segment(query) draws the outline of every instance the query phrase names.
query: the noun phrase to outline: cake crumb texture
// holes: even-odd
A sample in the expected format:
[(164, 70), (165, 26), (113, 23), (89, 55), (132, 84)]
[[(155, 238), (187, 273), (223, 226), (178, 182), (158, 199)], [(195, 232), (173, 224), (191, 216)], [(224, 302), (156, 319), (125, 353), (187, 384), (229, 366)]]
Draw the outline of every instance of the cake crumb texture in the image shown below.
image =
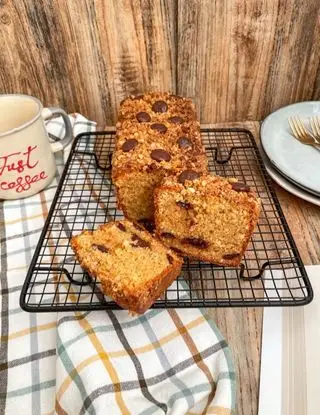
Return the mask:
[(174, 177), (166, 178), (162, 184), (155, 192), (155, 218), (157, 234), (165, 244), (185, 256), (224, 266), (239, 266), (257, 222), (261, 206), (260, 201), (247, 185), (238, 181), (234, 178), (228, 179), (211, 175), (185, 175), (181, 174)]
[(127, 220), (122, 220), (104, 224), (94, 231), (85, 230), (71, 239), (71, 245), (81, 266), (92, 277), (101, 282), (103, 292), (110, 297), (122, 307), (136, 313), (142, 313), (152, 305), (155, 300), (159, 297), (176, 278), (180, 272), (182, 264), (182, 259), (158, 240), (152, 236), (138, 225)]

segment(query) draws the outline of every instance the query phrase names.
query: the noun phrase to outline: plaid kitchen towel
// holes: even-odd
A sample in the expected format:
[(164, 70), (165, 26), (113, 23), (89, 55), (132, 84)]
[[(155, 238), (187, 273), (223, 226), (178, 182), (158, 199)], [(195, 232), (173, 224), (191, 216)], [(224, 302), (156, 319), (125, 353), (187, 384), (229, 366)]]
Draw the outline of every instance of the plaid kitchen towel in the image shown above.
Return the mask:
[[(57, 170), (56, 178), (46, 189), (38, 194), (25, 199), (0, 202), (0, 253), (1, 257), (0, 268), (0, 294), (1, 330), (0, 366), (0, 414), (19, 414), (22, 410), (26, 414), (46, 414), (53, 413), (54, 407), (56, 384), (56, 363), (57, 317), (56, 313), (42, 314), (30, 314), (21, 310), (19, 306), (19, 296), (32, 256), (49, 209), (64, 165), (64, 154), (56, 152)], [(96, 124), (89, 121), (80, 115), (76, 114), (70, 117), (73, 127), (74, 135), (87, 131), (95, 130)], [(64, 125), (59, 118), (48, 122), (47, 127), (52, 139), (64, 135)]]
[[(29, 414), (168, 414), (230, 414), (234, 412), (235, 398), (235, 377), (229, 348), (212, 321), (198, 309), (168, 310), (150, 310), (142, 316), (132, 317), (125, 311), (113, 311), (30, 314), (19, 309), (19, 297), (21, 288), (62, 170), (64, 158), (62, 154), (57, 154), (58, 170), (56, 180), (44, 191), (25, 200), (0, 202), (1, 274), (1, 289), (0, 414), (24, 413)], [(75, 135), (81, 132), (94, 130), (96, 125), (77, 114), (72, 117)], [(53, 139), (63, 134), (63, 125), (58, 119), (48, 122), (47, 127)]]

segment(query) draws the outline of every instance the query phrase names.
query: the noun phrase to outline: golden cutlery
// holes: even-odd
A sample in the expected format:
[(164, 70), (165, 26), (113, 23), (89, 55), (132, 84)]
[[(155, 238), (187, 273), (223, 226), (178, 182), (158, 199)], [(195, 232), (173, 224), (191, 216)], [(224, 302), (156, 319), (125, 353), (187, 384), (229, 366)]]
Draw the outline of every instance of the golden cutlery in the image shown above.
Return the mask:
[(307, 130), (300, 118), (297, 116), (295, 117), (289, 117), (288, 121), (292, 132), (294, 137), (304, 144), (309, 145), (316, 147), (320, 147), (320, 143), (319, 143), (314, 135), (314, 134)]
[(320, 116), (313, 116), (315, 117), (311, 117), (310, 122), (311, 127), (314, 138), (315, 136), (316, 141), (320, 143)]

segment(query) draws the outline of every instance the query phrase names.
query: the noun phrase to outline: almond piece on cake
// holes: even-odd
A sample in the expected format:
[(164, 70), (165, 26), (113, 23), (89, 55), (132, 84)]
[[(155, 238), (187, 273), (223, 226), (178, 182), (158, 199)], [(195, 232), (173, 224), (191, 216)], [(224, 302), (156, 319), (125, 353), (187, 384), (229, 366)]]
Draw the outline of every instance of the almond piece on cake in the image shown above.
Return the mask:
[(136, 313), (144, 313), (154, 302), (171, 284), (180, 273), (183, 260), (158, 240), (138, 225), (127, 220), (122, 220), (104, 224), (94, 231), (84, 230), (81, 234), (71, 237), (71, 245), (82, 268), (92, 277), (100, 281), (103, 292), (110, 297), (122, 307)]
[(235, 267), (239, 265), (246, 249), (257, 222), (261, 206), (260, 201), (247, 185), (239, 182), (235, 179), (228, 179), (211, 175), (203, 175), (191, 170), (185, 170), (176, 176), (166, 178), (161, 185), (155, 192), (155, 213), (156, 233), (163, 242), (181, 255), (205, 261), (219, 265)]

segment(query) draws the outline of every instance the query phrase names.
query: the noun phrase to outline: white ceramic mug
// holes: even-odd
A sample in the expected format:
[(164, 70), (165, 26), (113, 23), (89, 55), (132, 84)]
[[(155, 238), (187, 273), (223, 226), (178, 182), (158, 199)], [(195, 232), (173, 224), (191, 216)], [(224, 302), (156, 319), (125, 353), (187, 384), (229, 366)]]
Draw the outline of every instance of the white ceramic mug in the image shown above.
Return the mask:
[[(39, 100), (31, 96), (15, 94), (0, 95), (0, 199), (17, 199), (33, 195), (47, 186), (55, 176), (56, 168), (54, 153), (61, 150), (72, 141), (72, 127), (67, 114), (61, 109), (56, 107), (44, 108)], [(65, 127), (65, 138), (50, 144), (48, 135), (43, 121), (58, 116), (63, 116)]]

